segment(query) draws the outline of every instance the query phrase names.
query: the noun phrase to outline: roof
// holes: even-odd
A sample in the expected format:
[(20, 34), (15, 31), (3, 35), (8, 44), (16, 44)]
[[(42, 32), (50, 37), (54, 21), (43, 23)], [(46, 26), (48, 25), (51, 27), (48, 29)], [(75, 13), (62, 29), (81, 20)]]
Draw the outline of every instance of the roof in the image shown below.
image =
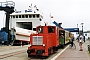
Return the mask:
[(72, 32), (79, 32), (79, 28), (63, 28), (66, 30)]

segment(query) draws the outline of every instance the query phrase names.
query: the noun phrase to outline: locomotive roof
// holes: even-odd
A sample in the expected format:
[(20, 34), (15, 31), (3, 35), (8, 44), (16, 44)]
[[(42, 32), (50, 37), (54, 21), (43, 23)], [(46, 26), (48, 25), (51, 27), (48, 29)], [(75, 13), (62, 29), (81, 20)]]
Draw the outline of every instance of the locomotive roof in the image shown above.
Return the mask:
[(37, 26), (40, 27), (57, 27), (55, 26)]

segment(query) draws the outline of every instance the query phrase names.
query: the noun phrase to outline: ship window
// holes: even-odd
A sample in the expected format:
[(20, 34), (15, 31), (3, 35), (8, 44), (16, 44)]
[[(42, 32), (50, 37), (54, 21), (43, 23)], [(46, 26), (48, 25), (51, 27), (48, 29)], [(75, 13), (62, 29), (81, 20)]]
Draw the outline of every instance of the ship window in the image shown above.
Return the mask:
[(24, 15), (22, 15), (22, 18), (24, 18)]
[(26, 18), (28, 18), (28, 15), (25, 15)]
[(12, 18), (12, 16), (9, 17)]
[(40, 20), (41, 21), (42, 21), (41, 17)]
[(34, 31), (36, 31), (36, 28), (33, 28)]
[(35, 15), (37, 16), (38, 19), (39, 17), (39, 15)]
[(18, 15), (16, 15), (16, 18), (18, 18)]
[(31, 15), (29, 15), (29, 18), (31, 18)]
[(15, 16), (12, 17), (15, 18)]
[(33, 15), (33, 18), (35, 18), (35, 15)]
[(19, 15), (19, 18), (21, 18), (21, 15)]

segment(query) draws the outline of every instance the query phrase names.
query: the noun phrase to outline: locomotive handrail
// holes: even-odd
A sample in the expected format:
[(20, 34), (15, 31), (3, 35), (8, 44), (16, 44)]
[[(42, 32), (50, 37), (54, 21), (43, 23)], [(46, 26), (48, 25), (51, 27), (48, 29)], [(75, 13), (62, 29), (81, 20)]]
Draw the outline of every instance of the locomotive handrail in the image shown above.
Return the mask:
[(15, 7), (15, 3), (12, 1), (7, 1), (5, 2), (0, 2), (0, 7), (7, 7), (5, 6), (11, 7)]

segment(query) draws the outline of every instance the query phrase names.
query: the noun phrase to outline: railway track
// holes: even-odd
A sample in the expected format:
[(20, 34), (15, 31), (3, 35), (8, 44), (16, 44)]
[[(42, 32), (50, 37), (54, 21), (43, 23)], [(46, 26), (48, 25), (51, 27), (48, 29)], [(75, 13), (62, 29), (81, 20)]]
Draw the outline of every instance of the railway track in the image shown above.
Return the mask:
[(26, 50), (22, 50), (20, 51), (14, 52), (2, 55), (0, 55), (0, 59), (6, 58), (12, 56), (19, 54), (26, 52)]
[(0, 55), (0, 60), (14, 60), (12, 59), (19, 60), (50, 60), (54, 57), (60, 52), (64, 49), (60, 49), (55, 53), (51, 55), (47, 58), (35, 57), (30, 57), (30, 59), (27, 55), (26, 50), (28, 49), (24, 48), (26, 49), (21, 49), (20, 51), (20, 49), (16, 51), (16, 50), (12, 52), (3, 54)]

